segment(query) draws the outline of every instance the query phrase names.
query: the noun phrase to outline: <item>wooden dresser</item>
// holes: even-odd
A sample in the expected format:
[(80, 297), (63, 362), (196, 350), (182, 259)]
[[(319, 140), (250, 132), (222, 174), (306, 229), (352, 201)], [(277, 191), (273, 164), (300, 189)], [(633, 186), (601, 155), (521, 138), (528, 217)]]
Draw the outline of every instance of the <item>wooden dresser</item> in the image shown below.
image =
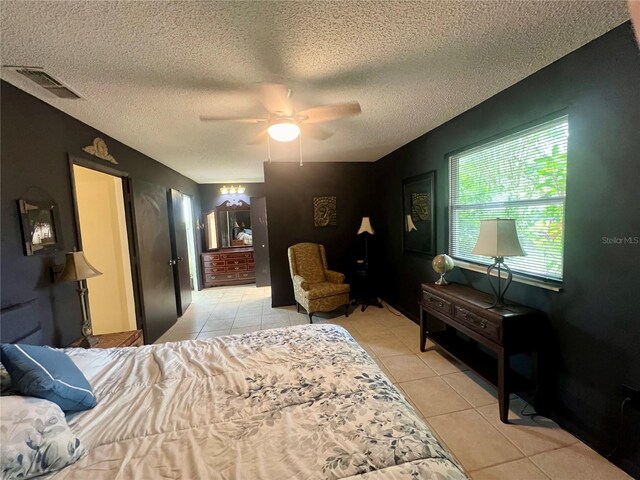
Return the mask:
[[(94, 335), (99, 339), (99, 343), (91, 348), (105, 348), (124, 347), (135, 346), (135, 347), (144, 345), (143, 330), (134, 330), (132, 331), (120, 332), (108, 334)], [(80, 347), (83, 340), (83, 337), (72, 342), (68, 347)]]
[(204, 288), (215, 286), (243, 284), (255, 282), (255, 266), (253, 252), (253, 247), (231, 247), (221, 249), (216, 251), (201, 253), (203, 281)]
[[(427, 337), (498, 388), (498, 395), (500, 419), (507, 424), (509, 404), (509, 394), (513, 392), (525, 392), (536, 389), (539, 383), (538, 374), (538, 354), (546, 324), (546, 317), (542, 312), (510, 302), (506, 305), (489, 308), (493, 302), (493, 296), (462, 285), (455, 284), (444, 286), (432, 284), (422, 284), (422, 291), (420, 315), (420, 350), (425, 351)], [(510, 359), (513, 354), (530, 353), (532, 378), (527, 379), (518, 374), (510, 368)]]

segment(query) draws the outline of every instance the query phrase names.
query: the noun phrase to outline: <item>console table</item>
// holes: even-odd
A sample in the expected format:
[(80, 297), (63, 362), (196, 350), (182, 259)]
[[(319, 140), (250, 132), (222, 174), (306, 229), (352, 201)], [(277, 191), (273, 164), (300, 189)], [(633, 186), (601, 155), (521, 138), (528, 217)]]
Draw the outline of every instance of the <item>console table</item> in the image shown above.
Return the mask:
[[(542, 312), (520, 305), (509, 303), (508, 305), (489, 308), (493, 302), (493, 296), (462, 285), (455, 284), (443, 286), (432, 284), (422, 284), (422, 292), (420, 314), (420, 348), (424, 353), (427, 337), (488, 381), (498, 388), (499, 413), (501, 421), (508, 424), (509, 394), (517, 388), (525, 388), (523, 384), (538, 384), (537, 370), (539, 339), (546, 318)], [(510, 356), (519, 353), (531, 353), (533, 381), (525, 379), (510, 368)], [(482, 350), (479, 345), (495, 353), (496, 357)], [(433, 317), (440, 322), (430, 322)], [(457, 333), (462, 333), (466, 338)]]

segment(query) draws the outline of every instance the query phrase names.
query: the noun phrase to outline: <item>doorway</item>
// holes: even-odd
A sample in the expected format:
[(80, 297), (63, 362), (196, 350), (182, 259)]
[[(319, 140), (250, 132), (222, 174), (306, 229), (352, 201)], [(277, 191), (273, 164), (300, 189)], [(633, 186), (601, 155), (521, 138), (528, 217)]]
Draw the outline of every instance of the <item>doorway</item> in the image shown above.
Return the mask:
[(194, 220), (194, 214), (191, 197), (187, 195), (184, 195), (184, 201), (183, 205), (184, 209), (185, 225), (187, 238), (187, 242), (189, 261), (189, 267), (191, 282), (191, 289), (196, 291), (200, 290), (197, 272), (197, 266), (196, 251), (193, 218)]
[(88, 299), (93, 329), (95, 335), (137, 330), (136, 311), (125, 207), (123, 179), (119, 177), (73, 163), (72, 168), (79, 234), (81, 246), (89, 262), (103, 274), (86, 280), (90, 292)]

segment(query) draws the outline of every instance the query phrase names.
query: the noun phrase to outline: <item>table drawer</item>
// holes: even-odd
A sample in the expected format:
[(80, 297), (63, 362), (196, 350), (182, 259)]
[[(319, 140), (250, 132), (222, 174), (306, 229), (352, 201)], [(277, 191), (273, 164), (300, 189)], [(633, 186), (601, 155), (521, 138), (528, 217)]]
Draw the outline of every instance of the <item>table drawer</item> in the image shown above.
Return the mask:
[(212, 282), (218, 281), (235, 280), (238, 278), (238, 274), (235, 272), (229, 272), (225, 273), (206, 273), (205, 278), (207, 283)]
[(241, 279), (251, 279), (255, 278), (255, 272), (251, 271), (252, 272), (238, 272), (238, 278)]
[(209, 262), (213, 261), (220, 260), (220, 254), (216, 253), (203, 253), (202, 256), (203, 261), (205, 262)]
[(247, 271), (247, 269), (248, 269), (246, 264), (242, 264), (238, 265), (229, 265), (226, 267), (226, 271), (228, 272), (239, 271)]
[(428, 292), (423, 291), (422, 298), (422, 303), (425, 308), (432, 308), (448, 315), (452, 315), (452, 305), (450, 302)]
[(248, 252), (244, 253), (240, 252), (242, 253), (226, 253), (220, 254), (220, 258), (224, 260), (235, 259), (246, 259), (252, 257), (252, 253)]
[(228, 271), (227, 267), (223, 266), (212, 266), (214, 267), (205, 268), (205, 273), (209, 274), (210, 273), (221, 273), (226, 272)]
[(204, 261), (203, 264), (205, 269), (210, 268), (220, 267), (220, 266), (224, 267), (227, 263), (224, 261), (219, 260), (215, 261)]
[(456, 305), (454, 315), (455, 319), (459, 321), (480, 334), (499, 343), (500, 341), (500, 326), (493, 323), (463, 308)]
[(228, 266), (239, 265), (246, 265), (247, 263), (247, 259), (243, 258), (231, 258), (225, 260), (225, 264)]

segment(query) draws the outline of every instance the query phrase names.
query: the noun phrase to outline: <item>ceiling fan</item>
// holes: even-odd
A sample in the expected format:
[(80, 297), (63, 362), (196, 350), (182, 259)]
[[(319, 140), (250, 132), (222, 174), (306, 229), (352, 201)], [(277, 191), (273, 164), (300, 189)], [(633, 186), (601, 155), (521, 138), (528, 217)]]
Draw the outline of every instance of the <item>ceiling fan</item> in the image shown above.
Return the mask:
[(315, 107), (296, 112), (291, 101), (292, 91), (283, 84), (269, 83), (263, 83), (261, 87), (262, 102), (268, 114), (264, 117), (234, 117), (200, 116), (200, 121), (229, 121), (253, 124), (266, 124), (265, 128), (253, 139), (248, 144), (253, 145), (272, 139), (281, 142), (289, 142), (301, 137), (301, 133), (317, 140), (325, 140), (334, 134), (316, 125), (316, 124), (356, 115), (361, 113), (361, 108), (359, 102), (351, 102)]

